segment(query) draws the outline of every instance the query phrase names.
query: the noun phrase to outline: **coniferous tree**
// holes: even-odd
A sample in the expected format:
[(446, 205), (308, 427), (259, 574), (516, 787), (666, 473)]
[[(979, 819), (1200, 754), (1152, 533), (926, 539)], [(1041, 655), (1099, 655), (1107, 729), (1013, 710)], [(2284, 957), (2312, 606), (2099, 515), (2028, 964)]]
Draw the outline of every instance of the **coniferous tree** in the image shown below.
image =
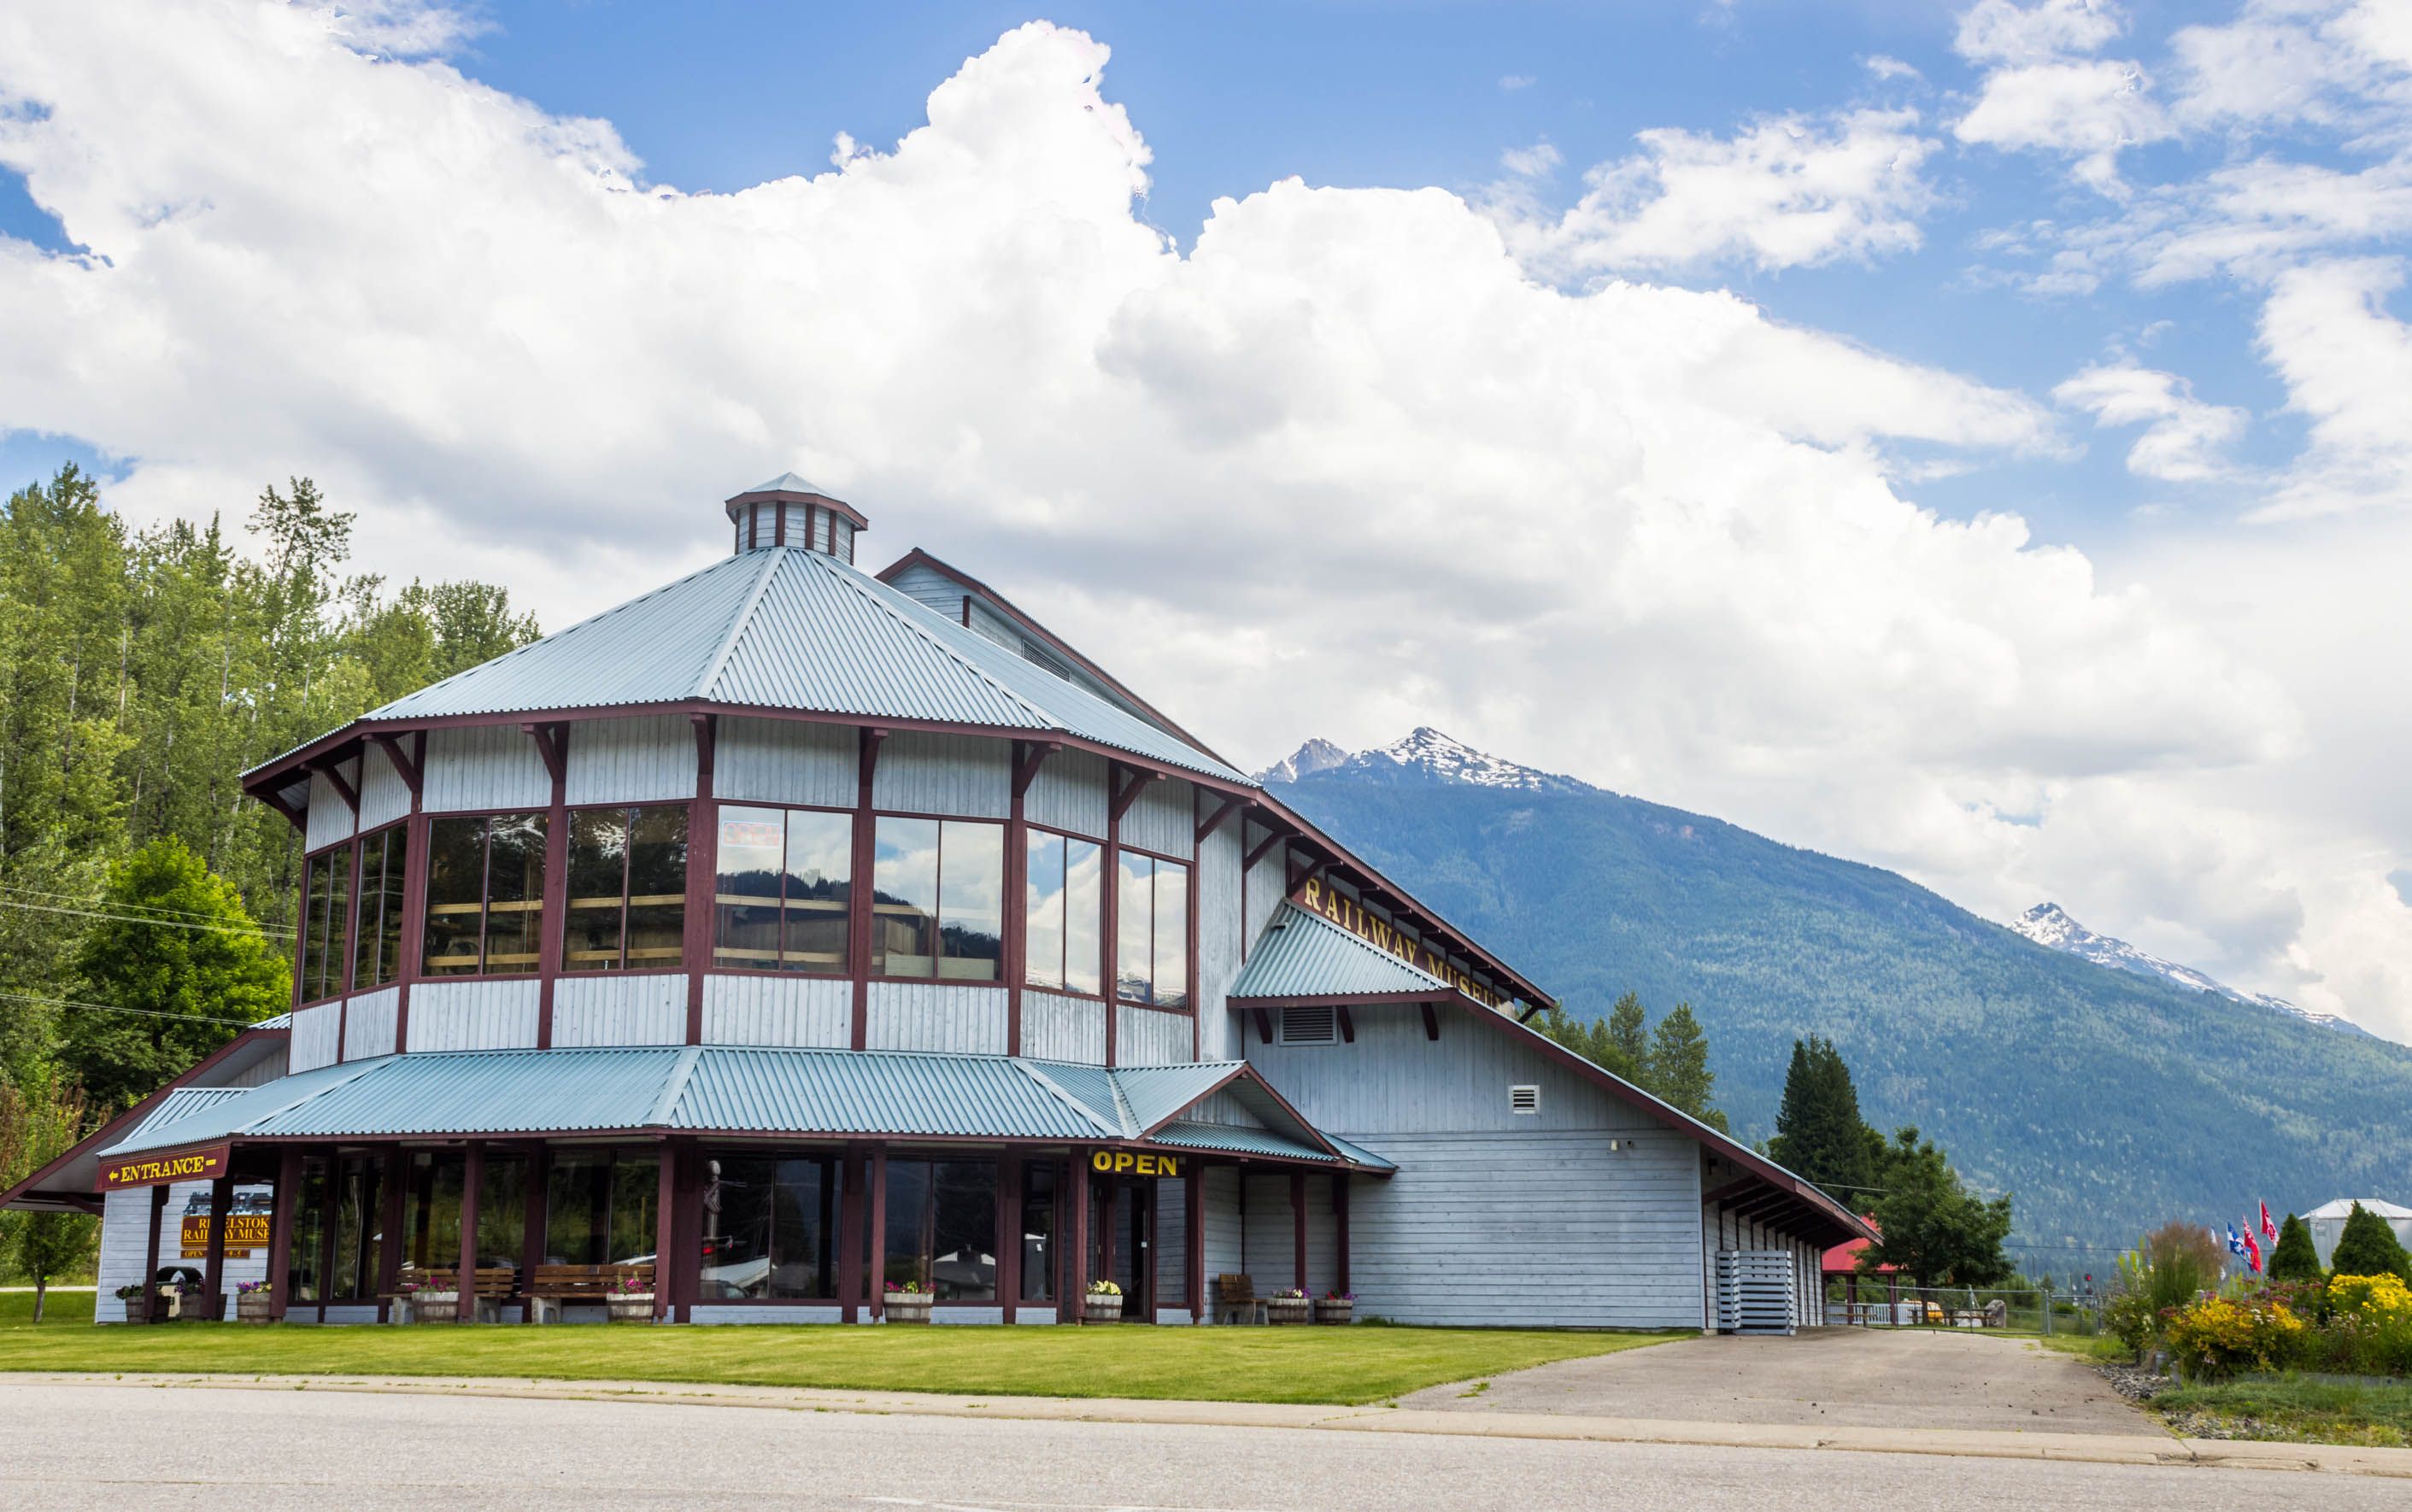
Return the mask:
[(1620, 1064), (1628, 1068), (1618, 1073), (1640, 1083), (1648, 1073), (1649, 1045), (1644, 1009), (1638, 993), (1627, 990), (1613, 1005), (1607, 1022), (1605, 1035), (1607, 1047)]
[(1849, 1069), (1831, 1042), (1815, 1035), (1795, 1042), (1769, 1152), (1780, 1164), (1816, 1183), (1846, 1203), (1864, 1205), (1874, 1187), (1869, 1127), (1861, 1117)]
[(1720, 1130), (1728, 1128), (1724, 1114), (1712, 1105), (1715, 1077), (1710, 1066), (1706, 1037), (1687, 1003), (1679, 1003), (1655, 1027), (1644, 1065), (1646, 1088), (1672, 1107)]
[(2312, 1282), (2321, 1280), (2322, 1273), (2315, 1245), (2306, 1225), (2296, 1215), (2289, 1212), (2282, 1223), (2278, 1238), (2269, 1258), (2266, 1273), (2274, 1282)]
[(2354, 1202), (2331, 1257), (2331, 1275), (2395, 1275), (2412, 1285), (2412, 1261), (2388, 1222)]

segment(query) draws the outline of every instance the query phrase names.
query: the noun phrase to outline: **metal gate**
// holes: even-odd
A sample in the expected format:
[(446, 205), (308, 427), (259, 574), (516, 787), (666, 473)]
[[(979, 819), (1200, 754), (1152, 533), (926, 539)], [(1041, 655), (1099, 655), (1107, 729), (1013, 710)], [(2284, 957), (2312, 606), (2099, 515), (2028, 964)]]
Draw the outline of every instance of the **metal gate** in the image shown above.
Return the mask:
[(1717, 1328), (1720, 1332), (1744, 1334), (1792, 1334), (1796, 1318), (1795, 1257), (1790, 1252), (1720, 1250), (1715, 1256)]

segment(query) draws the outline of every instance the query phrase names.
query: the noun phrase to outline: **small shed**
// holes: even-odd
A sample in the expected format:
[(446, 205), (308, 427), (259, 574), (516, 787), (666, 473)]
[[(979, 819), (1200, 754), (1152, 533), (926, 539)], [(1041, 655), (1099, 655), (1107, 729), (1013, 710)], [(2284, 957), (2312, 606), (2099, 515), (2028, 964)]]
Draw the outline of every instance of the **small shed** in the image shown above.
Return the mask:
[(2364, 1210), (2387, 1221), (2400, 1242), (2412, 1249), (2412, 1209), (2373, 1197), (2334, 1199), (2302, 1215), (2309, 1230), (2321, 1268), (2327, 1269), (2350, 1212), (2357, 1202)]

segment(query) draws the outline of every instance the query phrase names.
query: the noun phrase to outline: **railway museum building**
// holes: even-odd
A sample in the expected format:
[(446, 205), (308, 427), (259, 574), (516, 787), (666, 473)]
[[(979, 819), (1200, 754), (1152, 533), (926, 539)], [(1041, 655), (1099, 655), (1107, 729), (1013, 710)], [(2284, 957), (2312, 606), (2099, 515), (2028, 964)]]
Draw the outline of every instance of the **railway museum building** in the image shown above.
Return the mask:
[[(1783, 1257), (1795, 1322), (1815, 1322), (1821, 1251), (1868, 1230), (1813, 1186), (1525, 1028), (1546, 994), (989, 587), (918, 550), (875, 575), (856, 565), (865, 516), (791, 474), (727, 500), (733, 551), (704, 570), (373, 712), (245, 774), (246, 791), (288, 817), (307, 847), (295, 1001), (4, 1196), (9, 1207), (102, 1212), (101, 1321), (156, 1316), (157, 1291), (121, 1302), (119, 1286), (180, 1271), (213, 1316), (241, 1282), (262, 1282), (286, 1322), (378, 1322), (412, 1272), (477, 1270), (486, 1300), (461, 1322), (552, 1315), (537, 1279), (581, 1266), (644, 1268), (660, 1322), (880, 1322), (894, 1283), (929, 1287), (934, 1322), (1069, 1322), (1093, 1279), (1118, 1282), (1126, 1322), (1221, 1323), (1219, 1277), (1356, 1296), (1356, 1317), (1457, 1325), (1716, 1328), (1720, 1251)], [(560, 1316), (601, 1315), (597, 1298), (560, 1297)]]

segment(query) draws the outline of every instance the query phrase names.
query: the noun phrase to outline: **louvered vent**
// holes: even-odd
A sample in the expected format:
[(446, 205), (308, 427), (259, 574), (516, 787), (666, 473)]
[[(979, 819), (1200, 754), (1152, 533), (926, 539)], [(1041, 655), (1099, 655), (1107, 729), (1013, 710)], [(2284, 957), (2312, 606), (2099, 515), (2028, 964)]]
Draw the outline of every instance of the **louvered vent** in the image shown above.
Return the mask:
[(1335, 1008), (1326, 1006), (1292, 1006), (1283, 1009), (1281, 1040), (1287, 1044), (1329, 1044), (1335, 1039)]
[(1516, 1114), (1536, 1114), (1539, 1111), (1540, 1091), (1537, 1085), (1513, 1085), (1509, 1089), (1510, 1112)]

